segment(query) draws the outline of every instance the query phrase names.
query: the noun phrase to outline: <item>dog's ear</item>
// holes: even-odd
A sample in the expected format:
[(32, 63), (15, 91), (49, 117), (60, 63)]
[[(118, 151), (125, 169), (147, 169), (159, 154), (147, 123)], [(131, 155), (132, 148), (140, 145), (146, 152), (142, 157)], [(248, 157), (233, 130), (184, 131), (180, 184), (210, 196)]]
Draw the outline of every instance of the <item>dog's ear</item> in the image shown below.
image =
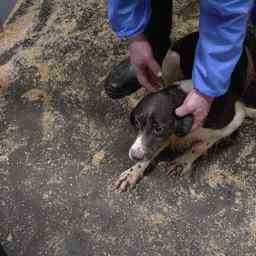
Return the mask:
[(192, 127), (193, 123), (193, 117), (191, 114), (183, 117), (179, 117), (175, 115), (175, 135), (179, 137), (182, 137), (189, 133)]
[(162, 76), (164, 83), (165, 86), (169, 86), (173, 85), (174, 82), (183, 80), (184, 78), (184, 76), (180, 65), (181, 63), (180, 57), (179, 53), (170, 49), (167, 53), (162, 63)]

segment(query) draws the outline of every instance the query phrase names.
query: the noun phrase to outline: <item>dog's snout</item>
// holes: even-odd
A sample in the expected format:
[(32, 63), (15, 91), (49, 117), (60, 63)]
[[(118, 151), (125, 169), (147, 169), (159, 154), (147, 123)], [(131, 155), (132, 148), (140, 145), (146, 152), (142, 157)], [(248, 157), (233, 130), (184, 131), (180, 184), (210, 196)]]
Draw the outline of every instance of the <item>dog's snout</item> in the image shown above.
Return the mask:
[(129, 156), (131, 160), (135, 161), (139, 161), (144, 159), (145, 155), (145, 151), (143, 141), (143, 135), (140, 134), (137, 138), (132, 146), (129, 151)]
[(137, 149), (131, 148), (129, 152), (129, 156), (131, 160), (136, 161), (138, 161), (143, 160), (143, 159), (145, 155), (145, 153), (142, 148), (135, 148)]

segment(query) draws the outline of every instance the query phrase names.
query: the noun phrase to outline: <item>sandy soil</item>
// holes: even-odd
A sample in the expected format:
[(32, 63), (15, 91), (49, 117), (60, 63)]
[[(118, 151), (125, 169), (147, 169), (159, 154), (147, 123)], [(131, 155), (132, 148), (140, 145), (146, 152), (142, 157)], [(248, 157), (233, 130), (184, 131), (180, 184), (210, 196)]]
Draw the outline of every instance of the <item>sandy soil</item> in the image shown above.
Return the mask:
[[(0, 240), (10, 256), (28, 256), (45, 255), (50, 256), (77, 255), (96, 256), (105, 255), (112, 256), (139, 255), (152, 256), (161, 255), (186, 256), (255, 255), (256, 238), (255, 161), (255, 150), (256, 126), (248, 120), (235, 135), (219, 145), (196, 164), (190, 177), (181, 178), (166, 178), (166, 162), (159, 163), (151, 173), (130, 193), (119, 194), (112, 191), (112, 184), (120, 173), (131, 165), (127, 152), (135, 134), (128, 120), (129, 99), (118, 101), (112, 101), (103, 93), (102, 82), (112, 65), (126, 56), (125, 47), (114, 36), (106, 22), (105, 13), (105, 1), (40, 0), (19, 0), (16, 9), (5, 25), (5, 32), (0, 34), (0, 216)], [(175, 1), (175, 26), (172, 38), (177, 38), (196, 29), (197, 6), (193, 4), (186, 6), (185, 1)]]

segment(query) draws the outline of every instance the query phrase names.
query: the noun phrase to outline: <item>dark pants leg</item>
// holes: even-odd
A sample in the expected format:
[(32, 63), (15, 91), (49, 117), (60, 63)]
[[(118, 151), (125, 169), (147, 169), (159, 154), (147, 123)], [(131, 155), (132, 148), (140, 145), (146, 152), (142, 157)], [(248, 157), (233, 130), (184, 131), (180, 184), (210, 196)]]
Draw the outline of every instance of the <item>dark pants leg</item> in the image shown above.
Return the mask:
[[(151, 0), (151, 7), (152, 11), (150, 20), (144, 32), (144, 33), (150, 44), (153, 50), (154, 56), (160, 65), (161, 65), (164, 58), (170, 46), (170, 36), (172, 24), (172, 0)], [(106, 94), (110, 97), (114, 99), (121, 98), (130, 94), (138, 90), (141, 86), (138, 81), (136, 75), (134, 68), (130, 64), (129, 59), (126, 59), (120, 63), (112, 69), (112, 70), (105, 81), (104, 85)]]
[(172, 0), (151, 0), (151, 4), (152, 12), (150, 20), (144, 32), (145, 35), (152, 47), (155, 57), (158, 61), (160, 65), (168, 50), (170, 46), (170, 36), (172, 25)]
[(0, 255), (3, 256), (7, 256), (7, 255), (4, 250), (2, 246), (1, 245), (0, 243)]

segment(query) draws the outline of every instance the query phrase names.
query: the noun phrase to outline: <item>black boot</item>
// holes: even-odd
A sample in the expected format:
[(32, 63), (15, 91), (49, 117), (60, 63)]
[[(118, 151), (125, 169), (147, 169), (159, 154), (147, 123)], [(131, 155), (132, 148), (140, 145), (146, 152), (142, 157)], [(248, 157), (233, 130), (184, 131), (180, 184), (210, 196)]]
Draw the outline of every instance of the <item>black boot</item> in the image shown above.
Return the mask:
[[(170, 46), (170, 35), (172, 23), (172, 1), (163, 1), (151, 0), (151, 5), (152, 11), (150, 20), (144, 32), (145, 36), (151, 45), (154, 55), (160, 66), (164, 57)], [(141, 86), (138, 81), (136, 75), (134, 68), (130, 63), (128, 58), (117, 65), (113, 67), (110, 73), (106, 79), (104, 85), (105, 91), (108, 96), (114, 99), (122, 98), (129, 95), (134, 92), (138, 90)]]
[(104, 84), (105, 91), (107, 95), (113, 99), (119, 99), (131, 94), (141, 88), (141, 86), (138, 81), (136, 75), (135, 71), (133, 67), (130, 63), (129, 59), (124, 59), (122, 62), (112, 68), (112, 69), (105, 81)]

